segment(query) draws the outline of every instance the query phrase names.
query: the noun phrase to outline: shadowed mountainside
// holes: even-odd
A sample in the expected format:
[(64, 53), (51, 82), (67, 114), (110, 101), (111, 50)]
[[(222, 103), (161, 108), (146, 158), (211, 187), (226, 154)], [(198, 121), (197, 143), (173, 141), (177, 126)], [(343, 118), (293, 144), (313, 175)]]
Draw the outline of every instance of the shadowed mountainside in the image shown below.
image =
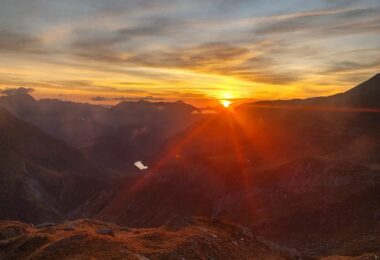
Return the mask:
[(61, 141), (46, 134), (37, 128), (27, 123), (21, 121), (3, 109), (0, 109), (0, 202), (0, 219), (14, 219), (37, 223), (43, 221), (65, 219), (69, 213), (76, 209), (94, 195), (103, 187), (105, 182), (101, 180), (102, 174), (88, 163), (80, 152)]
[(195, 114), (196, 108), (181, 101), (173, 102), (159, 102), (153, 103), (145, 101), (131, 102), (124, 101), (110, 108), (101, 106), (49, 99), (36, 100), (28, 94), (10, 95), (0, 97), (0, 105), (19, 118), (37, 126), (46, 132), (68, 143), (81, 150), (90, 161), (95, 165), (121, 174), (125, 174), (135, 169), (133, 163), (138, 160), (149, 161), (158, 151), (158, 147), (165, 141), (177, 132), (183, 130), (198, 119), (199, 115)]

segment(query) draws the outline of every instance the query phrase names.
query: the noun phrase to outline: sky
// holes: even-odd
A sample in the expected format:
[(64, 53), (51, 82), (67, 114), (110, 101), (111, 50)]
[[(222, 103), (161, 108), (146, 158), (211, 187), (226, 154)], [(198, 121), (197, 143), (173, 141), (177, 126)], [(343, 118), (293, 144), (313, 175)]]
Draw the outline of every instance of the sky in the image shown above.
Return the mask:
[(212, 105), (220, 99), (232, 99), (236, 102), (259, 100), (301, 98), (334, 94), (348, 89), (380, 72), (380, 0), (298, 0), (276, 1), (254, 0), (27, 0), (0, 0), (0, 89), (27, 88), (36, 98), (54, 98), (102, 104), (111, 104), (126, 100), (183, 100), (198, 105)]

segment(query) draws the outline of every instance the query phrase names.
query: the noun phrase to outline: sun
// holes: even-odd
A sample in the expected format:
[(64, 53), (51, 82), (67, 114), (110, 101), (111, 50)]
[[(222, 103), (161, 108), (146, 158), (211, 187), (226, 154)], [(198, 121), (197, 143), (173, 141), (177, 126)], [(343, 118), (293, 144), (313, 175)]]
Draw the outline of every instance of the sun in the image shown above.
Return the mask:
[(224, 106), (222, 107), (229, 108), (232, 103), (231, 101), (227, 100), (220, 100), (220, 103)]

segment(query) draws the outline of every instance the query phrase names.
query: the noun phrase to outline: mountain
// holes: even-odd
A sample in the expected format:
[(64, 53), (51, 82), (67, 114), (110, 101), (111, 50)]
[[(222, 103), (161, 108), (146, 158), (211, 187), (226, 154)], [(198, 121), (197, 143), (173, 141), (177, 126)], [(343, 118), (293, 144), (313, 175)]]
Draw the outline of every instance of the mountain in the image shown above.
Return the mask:
[(6, 108), (21, 118), (27, 119), (28, 118), (32, 115), (37, 108), (37, 103), (35, 99), (31, 96), (27, 94), (18, 94), (14, 95), (0, 96), (0, 104), (1, 106)]
[[(380, 226), (379, 221), (380, 206), (377, 202), (380, 198), (380, 171), (372, 168), (344, 161), (316, 158), (304, 158), (262, 172), (253, 176), (254, 184), (249, 192), (238, 192), (225, 196), (220, 202), (219, 210), (228, 219), (235, 222), (249, 224), (258, 234), (283, 245), (296, 248), (305, 254), (313, 257), (338, 254), (351, 255), (357, 255), (377, 252)], [(250, 208), (250, 214), (243, 214)]]
[[(260, 171), (258, 167), (241, 171), (230, 169), (223, 169), (227, 164), (220, 165), (220, 170), (205, 162), (197, 163), (189, 161), (189, 164), (179, 163), (166, 167), (155, 173), (150, 173), (133, 183), (126, 183), (96, 216), (100, 218), (126, 225), (141, 227), (159, 226), (167, 221), (172, 214), (217, 217), (250, 226), (261, 236), (285, 246), (295, 248), (305, 254), (313, 257), (334, 254), (352, 255), (377, 252), (378, 244), (371, 239), (377, 239), (380, 230), (379, 221), (380, 207), (378, 203), (380, 186), (380, 171), (365, 166), (342, 161), (314, 158), (307, 158), (293, 161), (283, 165)], [(355, 247), (349, 246), (353, 241), (358, 241)]]
[[(94, 215), (99, 218), (137, 227), (158, 226), (166, 222), (172, 214), (218, 217), (251, 226), (258, 234), (284, 245), (295, 248), (305, 254), (314, 257), (342, 254), (354, 255), (377, 252), (378, 247), (377, 240), (379, 203), (378, 205), (380, 148), (380, 114), (372, 111), (357, 111), (294, 109), (284, 109), (246, 105), (233, 112), (224, 112), (207, 117), (174, 136), (169, 140), (144, 176), (128, 180), (108, 199), (108, 203)], [(367, 84), (361, 84), (355, 91), (365, 93)], [(365, 107), (370, 107), (370, 103), (360, 103)], [(290, 102), (289, 106), (298, 107)]]
[(81, 150), (90, 161), (95, 165), (122, 175), (135, 169), (134, 162), (141, 160), (148, 161), (158, 151), (152, 147), (158, 147), (167, 139), (179, 131), (184, 129), (198, 119), (200, 115), (195, 114), (196, 108), (181, 101), (173, 102), (150, 102), (141, 100), (136, 102), (122, 102), (110, 108), (101, 106), (50, 99), (36, 100), (28, 94), (0, 96), (0, 105), (19, 118), (37, 126), (46, 132), (60, 139)]
[(100, 133), (101, 119), (106, 111), (106, 108), (99, 106), (52, 99), (48, 99), (36, 100), (31, 96), (27, 94), (16, 95), (0, 96), (0, 105), (17, 117), (24, 121), (26, 121), (40, 128), (47, 133), (50, 134), (75, 146), (93, 139)]
[[(320, 97), (304, 99), (285, 100), (269, 101), (261, 101), (250, 104), (252, 105), (299, 105), (322, 106), (327, 106), (327, 108), (335, 107), (346, 108), (361, 108), (363, 109), (380, 108), (380, 74), (376, 74), (371, 78), (364, 82), (349, 90), (345, 92), (330, 96), (324, 97)], [(246, 106), (246, 104), (242, 106)]]
[(11, 259), (102, 259), (202, 259), (206, 258), (212, 259), (297, 259), (297, 251), (286, 249), (255, 236), (249, 228), (239, 226), (223, 222), (217, 222), (202, 218), (185, 218), (173, 217), (167, 224), (159, 228), (147, 229), (135, 229), (118, 226), (114, 224), (86, 219), (73, 221), (58, 225), (50, 225), (46, 228), (38, 228), (19, 222), (0, 222), (0, 240), (1, 246), (0, 259)]
[(45, 221), (60, 220), (66, 218), (77, 209), (80, 205), (88, 200), (98, 192), (104, 185), (104, 181), (101, 181), (102, 174), (88, 163), (80, 152), (31, 125), (18, 119), (3, 109), (0, 109), (0, 183), (0, 219), (14, 219), (34, 223)]
[[(372, 97), (379, 97), (378, 75), (344, 93), (332, 96), (301, 100), (264, 102), (242, 105), (234, 110), (225, 110), (212, 114), (200, 114), (192, 107), (181, 102), (168, 103), (132, 102), (123, 102), (111, 108), (102, 108), (101, 117), (91, 117), (97, 126), (86, 143), (79, 146), (93, 166), (127, 174), (108, 185), (99, 188), (89, 173), (86, 161), (78, 151), (37, 130), (39, 138), (35, 138), (30, 125), (22, 122), (13, 129), (26, 128), (22, 135), (12, 129), (4, 130), (5, 166), (4, 198), (8, 197), (30, 211), (45, 215), (35, 219), (62, 219), (73, 216), (88, 216), (125, 226), (146, 228), (150, 231), (163, 230), (175, 214), (180, 223), (187, 223), (186, 216), (202, 216), (217, 221), (230, 221), (250, 227), (255, 234), (287, 248), (294, 248), (306, 258), (316, 259), (324, 257), (332, 259), (336, 256), (372, 257), (379, 253), (380, 171), (380, 115)], [(226, 256), (239, 255), (239, 251), (225, 251), (217, 245), (203, 244), (191, 237), (189, 243), (193, 251), (208, 248), (198, 254), (217, 251)], [(75, 192), (86, 195), (66, 207), (66, 197), (55, 194), (64, 183), (74, 198)], [(75, 160), (64, 156), (67, 152), (80, 161), (70, 161), (63, 165), (84, 165), (78, 168), (58, 168), (59, 163), (64, 159)], [(12, 194), (13, 175), (22, 181), (13, 187), (24, 187), (25, 193)], [(134, 160), (142, 160), (149, 168), (141, 172), (132, 169)], [(20, 121), (5, 111), (7, 126), (13, 125)], [(36, 193), (30, 176), (42, 176), (37, 182), (40, 193)], [(163, 251), (153, 251), (149, 248), (151, 258), (163, 256)], [(55, 208), (50, 205), (57, 205), (61, 218), (51, 215)], [(173, 244), (175, 252), (183, 252), (182, 244)], [(161, 238), (148, 243), (154, 247), (159, 246)], [(71, 180), (66, 182), (56, 181), (58, 175)], [(197, 231), (202, 224), (195, 220), (194, 227)], [(88, 229), (92, 235), (98, 223)], [(87, 183), (95, 192), (86, 192)], [(188, 238), (186, 233), (181, 230), (179, 236)], [(16, 215), (10, 217), (31, 222)], [(106, 181), (115, 178), (112, 174), (107, 176)], [(45, 171), (32, 170), (34, 165)], [(11, 146), (6, 146), (6, 140), (11, 140)], [(55, 156), (52, 150), (63, 152)], [(177, 237), (169, 235), (172, 242)], [(33, 198), (32, 205), (26, 198)], [(137, 251), (141, 254), (145, 256), (146, 251)], [(39, 143), (50, 144), (47, 148)], [(33, 147), (43, 147), (35, 151)], [(58, 142), (67, 148), (59, 147)], [(26, 160), (26, 171), (23, 164)], [(44, 198), (52, 198), (52, 202)]]
[(165, 141), (177, 133), (185, 129), (199, 119), (201, 115), (195, 114), (196, 108), (181, 101), (173, 102), (150, 102), (146, 101), (128, 102), (124, 101), (110, 108), (107, 112), (103, 120), (103, 124), (107, 126), (102, 128), (101, 134), (80, 148), (94, 163), (105, 168), (120, 172), (131, 172), (136, 169), (133, 162), (142, 161), (149, 162), (160, 153), (159, 148)]

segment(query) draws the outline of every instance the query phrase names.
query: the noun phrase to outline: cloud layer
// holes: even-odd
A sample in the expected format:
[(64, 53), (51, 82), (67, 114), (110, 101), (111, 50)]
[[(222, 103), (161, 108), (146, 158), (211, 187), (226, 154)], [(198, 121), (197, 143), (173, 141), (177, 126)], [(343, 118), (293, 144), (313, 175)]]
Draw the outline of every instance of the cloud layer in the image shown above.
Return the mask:
[(95, 102), (105, 101), (114, 102), (142, 97), (154, 99), (188, 99), (209, 100), (227, 93), (236, 98), (262, 99), (304, 97), (317, 94), (326, 95), (341, 91), (378, 72), (380, 63), (380, 3), (375, 0), (351, 1), (325, 1), (321, 0), (305, 2), (298, 0), (269, 2), (260, 0), (210, 0), (206, 1), (132, 0), (127, 1), (115, 0), (108, 1), (94, 0), (77, 1), (39, 0), (30, 1), (16, 0), (3, 0), (0, 12), (0, 88), (4, 89), (21, 85), (36, 90), (36, 94), (43, 96), (65, 95)]

